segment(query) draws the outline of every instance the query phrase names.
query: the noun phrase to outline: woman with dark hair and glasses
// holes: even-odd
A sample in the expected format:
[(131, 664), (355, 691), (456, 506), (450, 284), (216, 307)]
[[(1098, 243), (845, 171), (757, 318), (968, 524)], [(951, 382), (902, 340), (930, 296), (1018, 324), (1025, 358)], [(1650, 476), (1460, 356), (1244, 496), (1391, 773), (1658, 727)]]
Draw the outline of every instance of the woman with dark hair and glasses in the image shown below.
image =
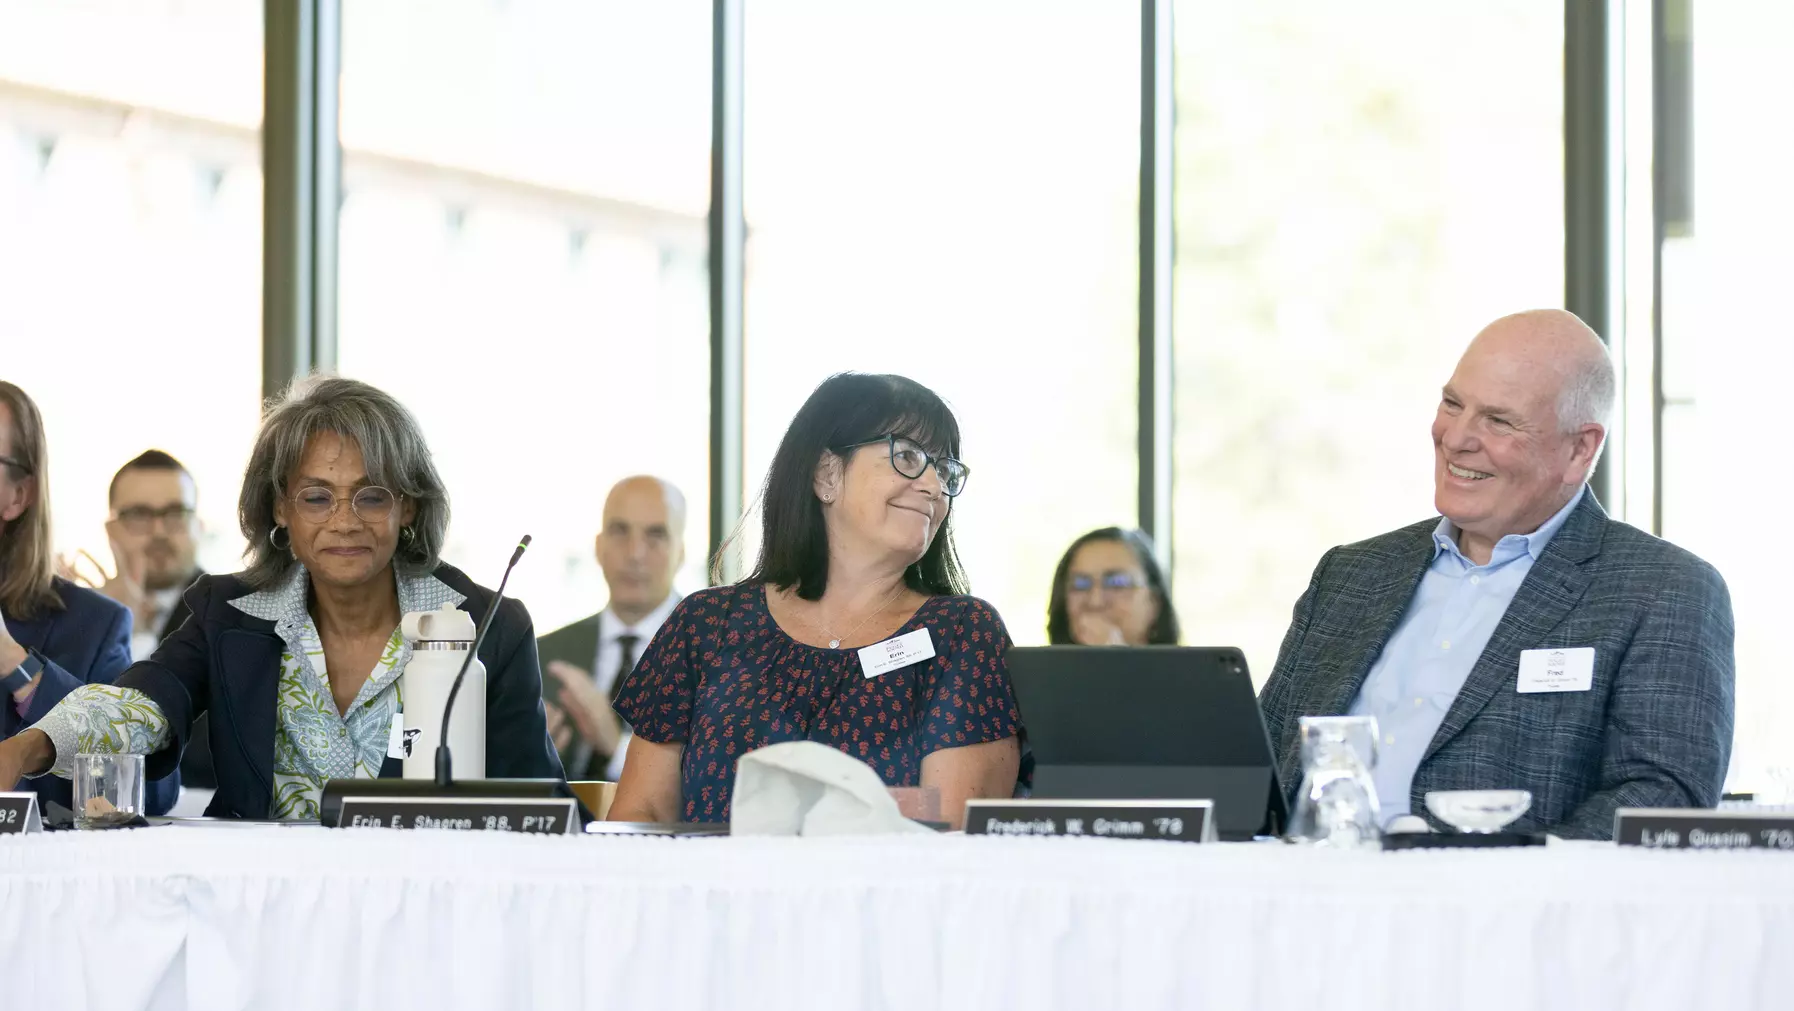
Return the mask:
[[(820, 741), (866, 763), (890, 786), (937, 786), (944, 816), (957, 826), (968, 798), (1012, 795), (1018, 775), (1020, 723), (1004, 660), (1010, 637), (991, 605), (968, 595), (951, 537), (951, 503), (967, 486), (957, 421), (936, 394), (903, 376), (849, 374), (825, 380), (801, 407), (777, 450), (762, 494), (763, 540), (756, 569), (743, 582), (696, 592), (681, 601), (621, 688), (614, 706), (635, 732), (609, 817), (619, 821), (720, 821), (728, 819), (736, 759), (753, 748), (796, 740)], [(925, 651), (916, 662), (888, 669), (866, 648), (901, 636)]]
[(1091, 531), (1074, 541), (1056, 567), (1048, 614), (1049, 644), (1108, 645), (1176, 645), (1180, 639), (1180, 623), (1166, 590), (1166, 583), (1151, 540), (1140, 530), (1109, 527)]
[[(85, 684), (110, 682), (129, 666), (130, 611), (104, 596), (56, 575), (52, 547), (48, 447), (42, 415), (33, 400), (17, 385), (0, 379), (0, 739), (0, 749), (53, 709), (67, 694)], [(172, 776), (147, 783), (145, 801), (150, 814), (165, 814), (178, 800), (180, 782)], [(72, 807), (72, 787), (65, 781), (48, 781), (30, 785), (42, 801)], [(0, 786), (9, 787), (14, 779), (6, 778)]]
[[(403, 763), (389, 753), (389, 733), (403, 707), (402, 675), (412, 654), (399, 626), (403, 614), (451, 605), (481, 616), (493, 593), (439, 560), (449, 517), (448, 497), (414, 416), (390, 395), (355, 380), (323, 376), (294, 386), (266, 415), (243, 481), (239, 510), (250, 566), (236, 575), (200, 577), (184, 595), (193, 615), (145, 660), (132, 666), (112, 684), (78, 687), (31, 729), (0, 745), (0, 790), (22, 775), (68, 775), (76, 752), (145, 754), (150, 777), (175, 769), (196, 717), (207, 712), (217, 786), (207, 815), (258, 819), (314, 819), (326, 779), (398, 777)], [(506, 599), (496, 614), (479, 657), (487, 669), (487, 775), (494, 778), (562, 776), (561, 766), (546, 731), (533, 626), (521, 603)]]

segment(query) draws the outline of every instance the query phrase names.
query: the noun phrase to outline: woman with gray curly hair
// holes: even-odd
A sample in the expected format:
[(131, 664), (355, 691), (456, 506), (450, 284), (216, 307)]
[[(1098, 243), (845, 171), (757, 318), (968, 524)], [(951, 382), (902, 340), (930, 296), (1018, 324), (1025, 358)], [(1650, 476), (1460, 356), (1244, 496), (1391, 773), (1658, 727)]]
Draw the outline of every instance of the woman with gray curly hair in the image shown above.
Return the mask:
[[(257, 438), (242, 486), (238, 515), (249, 545), (245, 572), (200, 578), (185, 594), (192, 616), (145, 661), (133, 665), (113, 683), (78, 687), (30, 729), (0, 745), (0, 789), (10, 788), (21, 775), (69, 775), (75, 753), (143, 753), (152, 778), (175, 769), (196, 717), (207, 711), (218, 785), (208, 816), (261, 819), (316, 819), (326, 779), (398, 777), (402, 762), (388, 754), (389, 730), (403, 705), (401, 676), (412, 653), (399, 628), (403, 614), (453, 605), (478, 616), (493, 594), (439, 559), (450, 514), (447, 495), (414, 416), (389, 394), (350, 378), (320, 377), (297, 384), (269, 410)], [(519, 601), (502, 602), (480, 653), (487, 670), (487, 776), (561, 778), (563, 769), (546, 731), (533, 624)]]

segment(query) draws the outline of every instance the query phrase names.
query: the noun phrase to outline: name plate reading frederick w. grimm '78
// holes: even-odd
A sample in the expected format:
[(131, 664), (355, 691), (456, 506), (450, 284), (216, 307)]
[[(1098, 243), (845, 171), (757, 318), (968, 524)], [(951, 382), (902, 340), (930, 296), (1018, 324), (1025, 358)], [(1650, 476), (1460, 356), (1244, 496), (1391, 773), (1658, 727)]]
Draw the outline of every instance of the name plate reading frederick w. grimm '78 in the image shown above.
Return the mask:
[(463, 831), (492, 831), (540, 834), (570, 834), (583, 831), (573, 798), (528, 798), (492, 799), (437, 796), (404, 797), (386, 796), (374, 798), (344, 797), (337, 824), (338, 828), (441, 829)]
[(980, 799), (967, 801), (965, 828), (966, 835), (1053, 836), (1210, 842), (1216, 840), (1212, 800), (997, 800)]
[(1619, 845), (1664, 849), (1731, 850), (1756, 848), (1794, 851), (1794, 811), (1754, 811), (1746, 809), (1671, 809), (1625, 808), (1616, 811), (1614, 839)]
[(35, 833), (43, 831), (42, 823), (37, 804), (37, 795), (31, 792), (0, 793), (0, 835)]

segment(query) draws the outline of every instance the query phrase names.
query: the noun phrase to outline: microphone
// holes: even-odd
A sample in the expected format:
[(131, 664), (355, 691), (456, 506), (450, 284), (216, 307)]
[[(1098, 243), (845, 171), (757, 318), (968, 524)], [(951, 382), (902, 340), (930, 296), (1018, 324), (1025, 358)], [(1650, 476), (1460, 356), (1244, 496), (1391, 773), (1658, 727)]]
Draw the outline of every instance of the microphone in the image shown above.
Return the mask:
[(518, 563), (532, 539), (530, 535), (524, 535), (506, 566), (501, 581), (476, 629), (475, 639), (452, 684), (445, 703), (439, 741), (435, 756), (435, 777), (438, 788), (448, 788), (453, 781), (451, 752), (448, 744), (450, 721), (457, 696), (469, 667), (478, 653), (501, 601), (511, 572)]

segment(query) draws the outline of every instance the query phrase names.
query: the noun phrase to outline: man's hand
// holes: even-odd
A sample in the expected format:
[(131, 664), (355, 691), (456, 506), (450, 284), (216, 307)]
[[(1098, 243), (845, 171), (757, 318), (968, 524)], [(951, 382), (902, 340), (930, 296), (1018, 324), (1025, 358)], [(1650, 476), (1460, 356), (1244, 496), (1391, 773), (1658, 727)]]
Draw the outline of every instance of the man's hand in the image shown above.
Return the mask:
[[(111, 576), (86, 550), (79, 550), (74, 557), (58, 556), (58, 574), (72, 582), (94, 589), (131, 610), (134, 630), (143, 631), (150, 618), (151, 599), (145, 588), (146, 561), (141, 555), (128, 552), (113, 540), (111, 548), (118, 569)], [(86, 570), (80, 565), (86, 563)]]
[(555, 703), (545, 701), (546, 724), (551, 741), (558, 752), (566, 752), (573, 740), (574, 729), (563, 710)]
[(582, 738), (601, 756), (615, 755), (621, 736), (621, 725), (607, 698), (598, 690), (590, 672), (562, 661), (550, 661), (546, 673), (562, 684), (561, 705)]

